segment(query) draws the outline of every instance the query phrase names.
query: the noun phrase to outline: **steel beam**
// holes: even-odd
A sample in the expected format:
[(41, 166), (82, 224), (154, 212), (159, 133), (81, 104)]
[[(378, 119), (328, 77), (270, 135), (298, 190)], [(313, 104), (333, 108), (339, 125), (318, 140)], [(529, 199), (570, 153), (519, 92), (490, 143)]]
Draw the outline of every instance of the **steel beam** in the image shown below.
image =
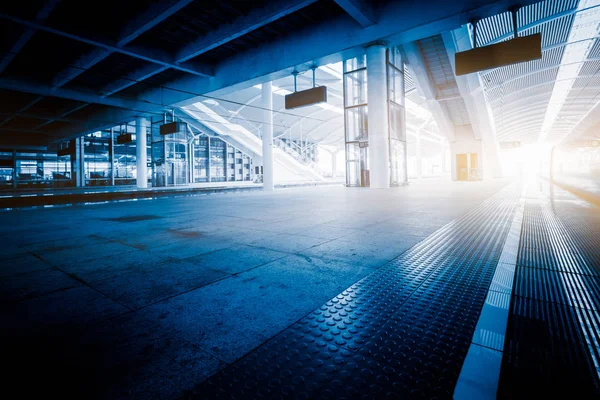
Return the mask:
[(0, 18), (12, 21), (27, 27), (50, 33), (94, 46), (105, 50), (109, 52), (116, 52), (157, 64), (172, 68), (198, 76), (206, 78), (213, 75), (212, 69), (205, 65), (185, 63), (177, 63), (168, 54), (163, 54), (156, 50), (151, 51), (147, 49), (138, 49), (130, 47), (126, 48), (122, 48), (110, 43), (102, 42), (79, 35), (70, 33), (44, 25), (38, 22), (25, 20), (20, 18), (2, 13), (0, 13)]
[(117, 44), (118, 47), (123, 47), (144, 33), (180, 10), (192, 2), (194, 0), (177, 0), (172, 4), (165, 8), (161, 2), (154, 3), (137, 18), (121, 31)]
[(168, 69), (170, 67), (153, 65), (145, 66), (122, 78), (112, 82), (102, 89), (102, 97), (110, 96), (118, 92), (143, 81)]
[[(150, 29), (187, 5), (192, 1), (190, 0), (180, 0), (165, 9), (161, 3), (156, 3), (151, 6), (137, 18), (122, 30), (115, 47), (121, 48), (128, 44), (143, 33)], [(74, 67), (67, 67), (55, 80), (54, 84), (57, 86), (62, 86), (101, 61), (113, 53), (105, 48), (96, 48), (80, 58)], [(166, 69), (168, 67), (162, 66)]]
[(179, 50), (176, 55), (175, 60), (178, 63), (184, 62), (238, 38), (246, 34), (316, 2), (318, 0), (295, 0), (291, 1), (281, 0), (276, 1), (269, 1), (263, 8), (254, 10), (247, 15), (239, 18), (231, 24), (225, 24), (216, 30), (211, 32)]
[[(11, 48), (10, 52), (6, 53), (0, 62), (0, 73), (2, 73), (12, 60), (22, 49), (33, 36), (37, 30), (34, 28), (27, 27), (25, 31)], [(52, 11), (61, 0), (48, 0), (43, 7), (36, 16), (35, 21), (41, 23), (49, 16)]]
[[(553, 14), (544, 18), (539, 19), (528, 24), (518, 27), (517, 32), (522, 32), (542, 24), (553, 21), (557, 19), (572, 15), (576, 13), (581, 12), (587, 11), (594, 8), (599, 7), (599, 5), (595, 5), (578, 11), (577, 7)], [(512, 31), (505, 34), (499, 36), (484, 45), (489, 45), (494, 44), (513, 37), (514, 33)]]
[[(475, 139), (483, 140), (483, 145), (486, 153), (487, 163), (491, 170), (491, 176), (495, 177), (499, 177), (503, 175), (502, 166), (500, 159), (498, 142), (495, 123), (491, 109), (486, 97), (481, 80), (480, 74), (476, 73), (456, 77), (455, 53), (472, 49), (472, 46), (468, 29), (465, 27), (451, 31), (442, 33), (442, 37), (455, 78), (456, 83), (467, 110)], [(487, 166), (484, 170), (484, 174), (489, 176), (489, 172)]]
[(363, 0), (333, 0), (357, 22), (361, 27), (365, 28), (374, 25), (375, 23), (374, 13), (372, 5)]
[(73, 100), (88, 103), (95, 103), (113, 107), (125, 108), (137, 112), (144, 113), (161, 107), (154, 105), (139, 101), (113, 98), (106, 98), (85, 92), (70, 89), (60, 88), (55, 88), (51, 86), (26, 82), (3, 78), (0, 78), (0, 88), (10, 90), (36, 94), (40, 96), (51, 96)]
[(411, 42), (403, 45), (403, 49), (407, 62), (407, 66), (418, 90), (421, 95), (425, 97), (427, 104), (429, 110), (435, 119), (441, 133), (445, 135), (449, 141), (453, 141), (455, 137), (455, 126), (448, 114), (447, 109), (440, 104), (440, 100), (436, 100), (436, 92), (434, 84), (431, 80), (421, 52), (415, 42)]
[[(365, 30), (345, 15), (312, 25), (310, 30), (301, 30), (262, 44), (258, 47), (243, 51), (226, 59), (215, 66), (213, 79), (205, 79), (195, 76), (188, 76), (171, 81), (159, 88), (151, 89), (139, 95), (139, 100), (158, 105), (163, 104), (181, 107), (198, 101), (198, 96), (211, 92), (216, 95), (220, 95), (243, 89), (268, 81), (287, 76), (295, 69), (302, 71), (315, 64), (320, 65), (341, 61), (346, 58), (364, 53), (364, 45), (384, 38), (388, 45), (398, 45), (434, 35), (467, 23), (475, 14), (483, 18), (503, 12), (513, 3), (508, 0), (495, 1), (485, 0), (471, 0), (467, 8), (454, 2), (443, 0), (432, 0), (428, 2), (418, 2), (408, 8), (401, 2), (391, 2), (377, 6), (376, 13), (379, 17), (376, 24)], [(65, 135), (71, 137), (85, 132), (74, 130), (65, 131)], [(95, 119), (107, 120), (103, 112), (99, 112)], [(537, 0), (522, 0), (523, 6), (537, 2)], [(133, 120), (136, 114), (132, 113), (122, 120)], [(107, 109), (106, 114), (112, 113)], [(190, 92), (192, 86), (194, 91)]]

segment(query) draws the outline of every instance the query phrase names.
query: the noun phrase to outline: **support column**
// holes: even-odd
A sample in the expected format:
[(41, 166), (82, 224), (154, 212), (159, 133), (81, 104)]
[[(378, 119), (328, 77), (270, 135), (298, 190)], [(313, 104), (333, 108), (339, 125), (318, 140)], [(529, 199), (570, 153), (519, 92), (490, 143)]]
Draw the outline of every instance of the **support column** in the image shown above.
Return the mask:
[(273, 151), (273, 101), (272, 86), (271, 82), (262, 83), (262, 106), (265, 111), (263, 113), (262, 142), (263, 157), (263, 190), (274, 190)]
[(374, 45), (367, 48), (368, 115), (369, 154), (370, 184), (370, 188), (390, 188), (390, 171), (389, 130), (387, 92), (386, 55), (386, 48), (382, 45)]
[(194, 144), (195, 139), (192, 139), (191, 144), (190, 142), (188, 146), (189, 160), (189, 175), (188, 173), (189, 179), (189, 184), (193, 184), (194, 182), (194, 152), (195, 145)]
[(17, 170), (16, 151), (14, 150), (12, 151), (13, 167), (12, 177), (13, 181), (13, 188), (16, 189), (17, 187)]
[(83, 137), (79, 137), (72, 140), (70, 146), (72, 146), (71, 159), (71, 164), (72, 180), (75, 187), (85, 187), (84, 164), (84, 141)]
[(114, 151), (114, 128), (110, 128), (110, 132), (109, 153), (109, 161), (111, 165), (110, 180), (110, 185), (113, 186), (115, 185), (115, 172)]
[(207, 138), (207, 182), (211, 182), (211, 140), (209, 135)]
[(146, 119), (142, 117), (138, 117), (136, 120), (136, 150), (137, 172), (136, 178), (137, 188), (147, 188), (147, 150), (146, 123)]
[(334, 152), (330, 153), (332, 157), (332, 178), (336, 178), (337, 174), (337, 155), (339, 151)]
[(422, 146), (421, 139), (421, 132), (417, 132), (416, 145), (416, 169), (417, 179), (421, 179), (422, 177), (422, 157), (421, 144)]

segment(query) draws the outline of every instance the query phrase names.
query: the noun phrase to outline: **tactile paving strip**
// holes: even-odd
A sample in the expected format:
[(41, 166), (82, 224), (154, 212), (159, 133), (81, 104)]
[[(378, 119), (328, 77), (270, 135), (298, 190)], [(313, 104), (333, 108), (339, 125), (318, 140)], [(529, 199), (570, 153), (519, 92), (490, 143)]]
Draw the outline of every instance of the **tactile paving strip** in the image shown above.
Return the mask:
[(188, 398), (226, 398), (230, 399), (275, 398), (303, 399), (310, 398), (375, 398), (404, 396), (434, 398), (451, 396), (467, 351), (506, 237), (518, 197), (515, 188), (511, 187), (492, 197), (463, 217), (450, 223), (394, 260), (350, 287), (319, 308), (186, 394)]
[[(505, 345), (499, 392), (499, 398), (560, 398), (576, 396), (580, 398), (600, 398), (599, 364), (600, 356), (600, 265), (596, 258), (600, 248), (600, 235), (589, 235), (598, 228), (586, 225), (597, 223), (593, 218), (577, 218), (578, 214), (587, 211), (576, 204), (561, 204), (560, 210), (542, 201), (526, 205), (513, 295)], [(533, 255), (541, 250), (543, 255)]]

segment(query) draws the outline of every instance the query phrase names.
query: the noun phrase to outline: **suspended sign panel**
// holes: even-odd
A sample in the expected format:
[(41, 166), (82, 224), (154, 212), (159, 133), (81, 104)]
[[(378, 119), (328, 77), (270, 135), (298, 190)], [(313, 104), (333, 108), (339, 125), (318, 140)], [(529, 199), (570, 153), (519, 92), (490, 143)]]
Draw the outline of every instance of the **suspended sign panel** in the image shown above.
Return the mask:
[(507, 41), (487, 46), (475, 48), (464, 52), (455, 53), (456, 76), (458, 76), (504, 66), (517, 63), (541, 59), (542, 55), (541, 34), (538, 33), (533, 35), (517, 38)]
[(72, 153), (72, 149), (68, 147), (64, 147), (57, 150), (57, 156), (64, 156), (69, 155)]
[(173, 122), (169, 123), (160, 125), (160, 134), (163, 135), (171, 134), (181, 132), (179, 133), (183, 133), (186, 132), (187, 126), (187, 124), (182, 122)]
[(316, 104), (324, 102), (327, 102), (327, 89), (324, 85), (306, 90), (293, 93), (285, 96), (285, 108), (288, 110)]
[(499, 147), (502, 149), (512, 149), (521, 147), (521, 142), (519, 141), (513, 141), (511, 142), (501, 142), (499, 143)]
[(117, 144), (124, 144), (132, 142), (132, 134), (124, 134), (117, 136)]
[(576, 140), (574, 141), (570, 141), (570, 142), (566, 144), (571, 147), (593, 147), (597, 148), (600, 147), (600, 140)]

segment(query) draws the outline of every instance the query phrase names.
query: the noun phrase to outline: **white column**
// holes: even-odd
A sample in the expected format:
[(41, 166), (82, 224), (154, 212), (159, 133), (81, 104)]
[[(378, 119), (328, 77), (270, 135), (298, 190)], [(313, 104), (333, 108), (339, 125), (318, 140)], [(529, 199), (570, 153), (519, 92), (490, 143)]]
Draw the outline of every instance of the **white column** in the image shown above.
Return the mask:
[(114, 128), (111, 128), (110, 131), (109, 153), (109, 161), (111, 165), (111, 170), (110, 181), (111, 186), (115, 186), (115, 175), (114, 148)]
[(387, 95), (386, 52), (386, 48), (382, 45), (374, 45), (367, 48), (368, 115), (368, 129), (369, 143), (368, 152), (369, 156), (370, 188), (389, 188), (390, 182), (389, 141), (389, 129)]
[(337, 155), (339, 151), (334, 152), (330, 153), (332, 157), (332, 178), (336, 178), (337, 174)]
[(273, 115), (272, 86), (271, 82), (262, 83), (262, 106), (265, 110), (263, 116), (262, 141), (263, 157), (263, 186), (264, 190), (274, 190), (273, 163)]
[(137, 188), (147, 188), (147, 152), (146, 123), (146, 119), (142, 117), (138, 117), (136, 120), (136, 149), (137, 171), (136, 180), (137, 184)]
[[(16, 189), (17, 187), (17, 151), (15, 150), (13, 150), (13, 189)], [(554, 151), (554, 147), (553, 146), (552, 151)]]
[(85, 187), (85, 174), (84, 151), (85, 153), (84, 144), (84, 137), (79, 137), (72, 140), (72, 144), (74, 147), (72, 154), (71, 165), (72, 163), (72, 175), (74, 178), (74, 183), (76, 187)]
[(421, 145), (422, 147), (421, 138), (421, 132), (419, 131), (417, 132), (416, 145), (416, 170), (417, 178), (421, 180), (422, 174), (422, 160)]

